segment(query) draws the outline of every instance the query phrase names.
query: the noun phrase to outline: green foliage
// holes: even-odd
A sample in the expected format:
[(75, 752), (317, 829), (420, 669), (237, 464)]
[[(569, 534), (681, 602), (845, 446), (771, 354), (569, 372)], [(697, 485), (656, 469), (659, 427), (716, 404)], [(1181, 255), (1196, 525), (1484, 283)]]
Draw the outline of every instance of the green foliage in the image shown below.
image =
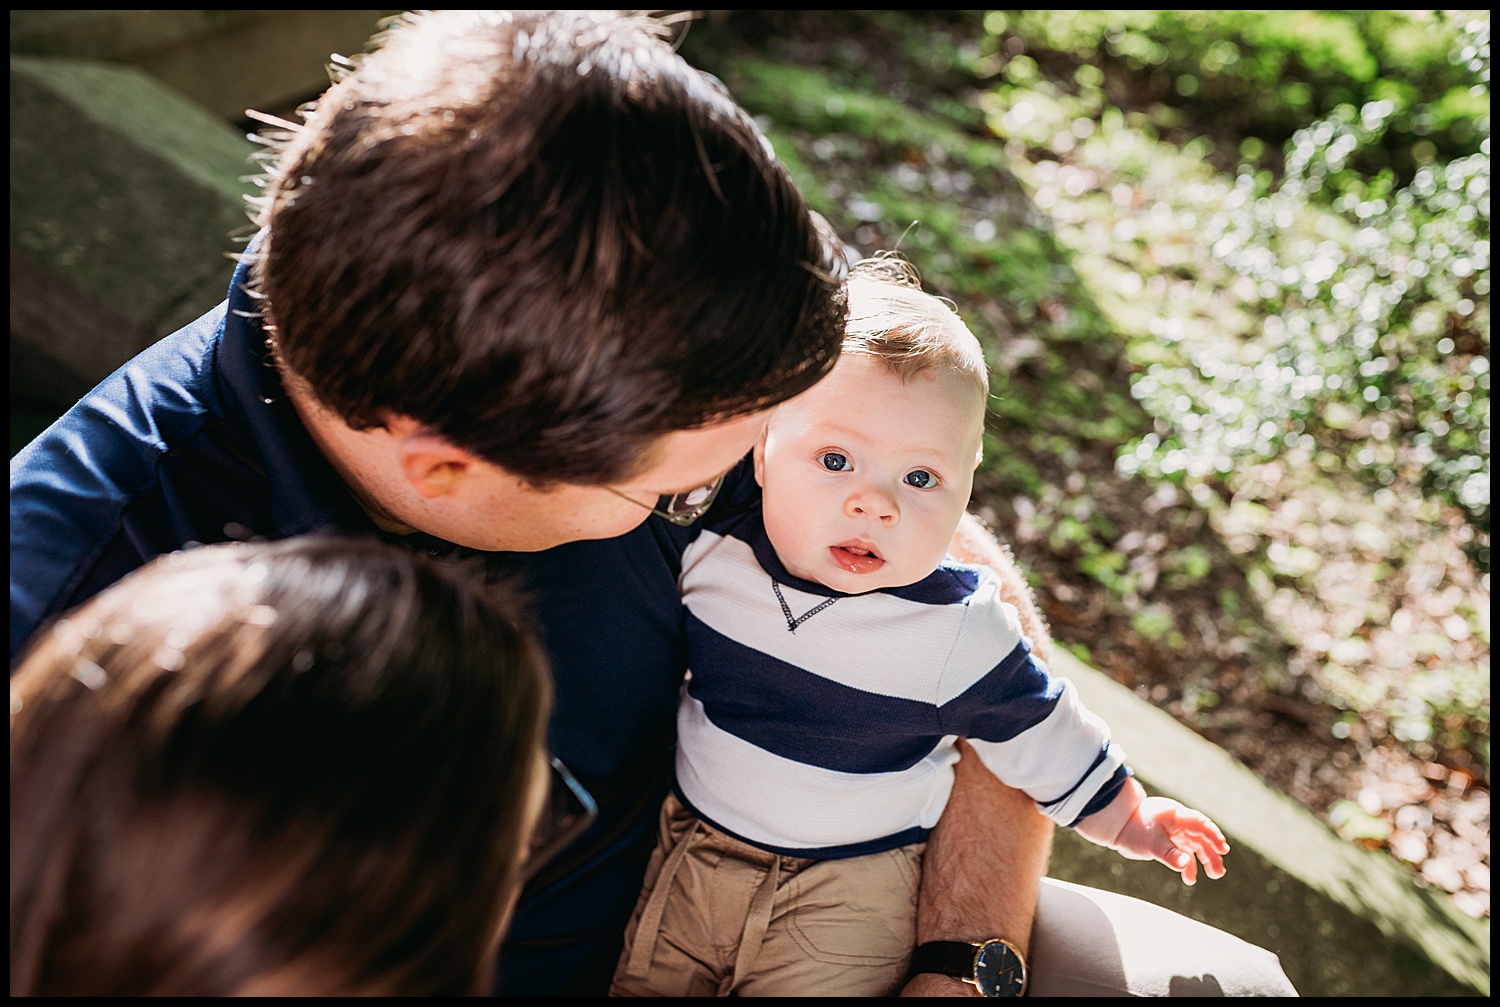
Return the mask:
[[(1465, 11), (1280, 10), (1029, 10), (990, 12), (984, 22), (993, 52), (1005, 54), (1007, 40), (1021, 40), (1039, 56), (1061, 57), (1113, 81), (1126, 75), (1139, 86), (1131, 99), (1137, 107), (1159, 102), (1202, 122), (1204, 130), (1269, 140), (1273, 148), (1310, 120), (1329, 116), (1340, 104), (1361, 107), (1375, 101), (1389, 102), (1392, 143), (1382, 151), (1368, 150), (1370, 170), (1392, 165), (1406, 178), (1417, 164), (1409, 157), (1420, 140), (1445, 159), (1476, 151), (1480, 139), (1473, 128), (1474, 116), (1487, 113), (1487, 95), (1473, 95), (1474, 71), (1470, 65), (1488, 45), (1488, 15)], [(1464, 39), (1455, 52), (1454, 37), (1483, 16), (1484, 35)], [(1035, 59), (1025, 55), (1024, 79), (1037, 76)]]
[(743, 60), (735, 69), (745, 77), (735, 95), (747, 104), (772, 116), (778, 123), (821, 136), (849, 135), (872, 141), (888, 151), (921, 153), (935, 146), (975, 167), (999, 167), (1004, 165), (1004, 155), (991, 145), (973, 142), (943, 122), (915, 112), (901, 102), (879, 94), (833, 84), (824, 71), (759, 60)]
[[(1270, 459), (1291, 450), (1316, 451), (1323, 466), (1352, 473), (1375, 488), (1401, 482), (1463, 509), (1474, 527), (1474, 558), (1487, 570), (1490, 499), (1490, 295), (1488, 115), (1475, 121), (1486, 151), (1419, 168), (1410, 184), (1397, 188), (1389, 169), (1368, 177), (1353, 166), (1360, 151), (1379, 146), (1388, 138), (1393, 103), (1378, 100), (1358, 109), (1340, 105), (1330, 116), (1298, 131), (1287, 145), (1285, 175), (1277, 182), (1266, 173), (1241, 173), (1235, 191), (1203, 214), (1203, 241), (1216, 260), (1249, 284), (1265, 323), (1257, 334), (1230, 347), (1220, 340), (1179, 339), (1165, 326), (1158, 334), (1174, 351), (1145, 369), (1133, 388), (1145, 406), (1172, 427), (1168, 437), (1151, 436), (1123, 455), (1125, 465), (1160, 477), (1226, 475), (1249, 461)], [(1477, 70), (1487, 79), (1487, 58)]]
[(1175, 633), (1175, 621), (1169, 609), (1159, 605), (1149, 605), (1135, 614), (1131, 622), (1132, 628), (1149, 639), (1156, 640), (1166, 638)]
[(1342, 800), (1335, 803), (1329, 813), (1329, 822), (1343, 838), (1357, 843), (1377, 846), (1389, 838), (1393, 830), (1390, 824), (1366, 811), (1353, 801)]

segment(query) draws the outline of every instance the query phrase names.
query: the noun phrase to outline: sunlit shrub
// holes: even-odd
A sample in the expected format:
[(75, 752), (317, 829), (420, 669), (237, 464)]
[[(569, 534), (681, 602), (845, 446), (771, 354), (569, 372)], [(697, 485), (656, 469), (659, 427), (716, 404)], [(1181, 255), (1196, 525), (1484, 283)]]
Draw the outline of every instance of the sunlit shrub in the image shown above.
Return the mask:
[[(1174, 362), (1154, 364), (1134, 383), (1136, 396), (1171, 428), (1167, 437), (1151, 437), (1125, 454), (1125, 465), (1159, 476), (1222, 474), (1295, 448), (1317, 453), (1325, 467), (1341, 468), (1378, 486), (1404, 481), (1464, 510), (1474, 530), (1472, 555), (1487, 570), (1490, 498), (1489, 335), (1490, 318), (1489, 116), (1475, 118), (1480, 152), (1442, 164), (1424, 164), (1407, 186), (1396, 188), (1389, 168), (1369, 179), (1350, 167), (1360, 152), (1385, 142), (1394, 105), (1378, 100), (1356, 110), (1347, 106), (1296, 133), (1287, 145), (1285, 176), (1244, 172), (1232, 197), (1204, 220), (1204, 239), (1219, 262), (1251, 282), (1267, 319), (1260, 333), (1227, 356), (1222, 342), (1182, 341)], [(1460, 44), (1477, 87), (1488, 88), (1488, 18), (1474, 21)]]
[[(1351, 10), (1029, 10), (990, 12), (984, 21), (1006, 73), (1007, 41), (1023, 41), (1040, 58), (1070, 57), (1082, 65), (1104, 68), (1099, 81), (1108, 88), (1129, 77), (1133, 102), (1153, 101), (1213, 127), (1216, 132), (1245, 139), (1246, 156), (1258, 156), (1268, 140), (1273, 149), (1305, 123), (1328, 116), (1340, 105), (1362, 106), (1378, 100), (1389, 103), (1390, 144), (1361, 151), (1369, 171), (1392, 165), (1404, 181), (1425, 158), (1447, 159), (1473, 152), (1478, 142), (1473, 120), (1488, 109), (1488, 93), (1472, 93), (1473, 71), (1468, 65), (1488, 46), (1488, 13), (1459, 11)], [(1472, 33), (1455, 54), (1452, 40), (1469, 24), (1483, 19), (1483, 36)], [(1012, 54), (1030, 65), (1031, 76), (1045, 78), (1027, 52)]]

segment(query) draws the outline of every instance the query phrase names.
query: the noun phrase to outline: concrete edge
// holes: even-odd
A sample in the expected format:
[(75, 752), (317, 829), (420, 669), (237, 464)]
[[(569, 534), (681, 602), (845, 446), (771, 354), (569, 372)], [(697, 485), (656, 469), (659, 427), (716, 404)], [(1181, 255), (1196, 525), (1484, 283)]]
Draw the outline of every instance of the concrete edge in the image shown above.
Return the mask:
[[(1227, 878), (1198, 886), (1235, 886), (1235, 860), (1256, 856), (1295, 887), (1306, 891), (1308, 902), (1299, 907), (1287, 899), (1288, 932), (1294, 930), (1311, 902), (1321, 900), (1342, 911), (1340, 927), (1366, 925), (1386, 940), (1399, 943), (1451, 977), (1458, 984), (1482, 995), (1489, 995), (1489, 926), (1458, 911), (1444, 893), (1423, 889), (1387, 855), (1358, 848), (1338, 837), (1308, 810), (1270, 786), (1223, 750), (1112, 679), (1059, 650), (1053, 662), (1054, 671), (1074, 681), (1085, 704), (1107, 722), (1140, 780), (1150, 793), (1173, 797), (1208, 814), (1223, 830), (1233, 846)], [(1350, 959), (1344, 966), (1356, 975), (1365, 969), (1357, 941), (1350, 941)], [(1237, 904), (1250, 900), (1267, 901), (1265, 889), (1240, 893)], [(1212, 924), (1236, 931), (1235, 919), (1207, 919)]]

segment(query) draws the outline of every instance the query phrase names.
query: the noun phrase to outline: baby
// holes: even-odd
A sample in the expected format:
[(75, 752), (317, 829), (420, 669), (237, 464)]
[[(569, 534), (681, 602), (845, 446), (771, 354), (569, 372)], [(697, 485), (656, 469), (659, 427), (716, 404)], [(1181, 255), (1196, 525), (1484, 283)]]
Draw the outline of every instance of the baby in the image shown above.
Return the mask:
[(957, 737), (966, 738), (997, 778), (1033, 796), (1043, 814), (1132, 859), (1157, 859), (1194, 883), (1200, 858), (1209, 877), (1222, 877), (1226, 839), (1207, 817), (1172, 800), (1144, 795), (1102, 721), (1081, 706), (1074, 686), (1033, 657), (1014, 606), (1001, 601), (993, 573), (946, 558), (980, 461), (988, 379), (979, 344), (951, 307), (920, 290), (909, 267), (896, 259), (861, 262), (849, 280), (850, 317), (842, 357), (828, 378), (776, 410), (753, 454), (762, 506), (707, 528), (685, 553), (680, 583), (687, 616), (690, 667), (679, 711), (675, 793), (662, 811), (661, 834), (615, 978), (616, 995), (886, 995), (902, 982), (911, 956), (922, 848), (951, 792)]

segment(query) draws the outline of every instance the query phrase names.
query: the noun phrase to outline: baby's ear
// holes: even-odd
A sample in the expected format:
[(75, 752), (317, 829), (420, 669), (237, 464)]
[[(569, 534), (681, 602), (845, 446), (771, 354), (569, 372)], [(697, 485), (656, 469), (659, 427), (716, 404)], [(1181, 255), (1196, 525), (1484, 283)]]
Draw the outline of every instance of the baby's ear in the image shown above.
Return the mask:
[(765, 451), (769, 427), (769, 421), (762, 429), (759, 437), (752, 451), (754, 476), (758, 485), (764, 490)]

